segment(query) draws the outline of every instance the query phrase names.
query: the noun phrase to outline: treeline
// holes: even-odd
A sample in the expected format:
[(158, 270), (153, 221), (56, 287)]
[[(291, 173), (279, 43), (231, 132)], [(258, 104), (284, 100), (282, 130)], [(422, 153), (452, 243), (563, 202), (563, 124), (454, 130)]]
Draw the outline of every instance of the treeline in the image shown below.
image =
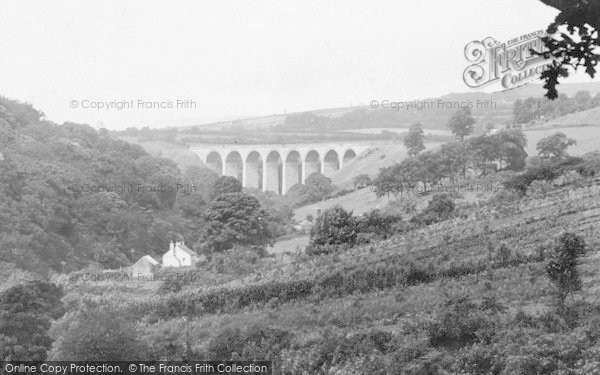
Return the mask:
[(547, 99), (546, 97), (536, 98), (530, 97), (523, 100), (518, 98), (513, 105), (513, 122), (516, 124), (524, 124), (536, 120), (554, 118), (577, 112), (583, 111), (600, 106), (600, 92), (592, 97), (589, 91), (578, 91), (573, 97), (569, 97), (565, 94), (560, 94), (558, 98), (554, 100)]
[(504, 129), (492, 134), (485, 134), (467, 139), (461, 142), (456, 141), (443, 144), (439, 149), (426, 151), (405, 159), (401, 162), (380, 170), (380, 172), (373, 182), (378, 196), (392, 193), (395, 195), (428, 184), (438, 184), (445, 180), (453, 182), (460, 177), (464, 178), (468, 172), (480, 175), (505, 170), (519, 171), (525, 167), (527, 155), (525, 151), (527, 141), (523, 132), (518, 129)]

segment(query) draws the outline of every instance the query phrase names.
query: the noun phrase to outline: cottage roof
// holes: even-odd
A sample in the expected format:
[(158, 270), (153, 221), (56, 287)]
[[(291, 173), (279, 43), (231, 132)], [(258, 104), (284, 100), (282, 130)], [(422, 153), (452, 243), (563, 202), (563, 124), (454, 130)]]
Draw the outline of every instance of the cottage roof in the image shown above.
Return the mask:
[(197, 255), (194, 251), (190, 249), (181, 242), (177, 242), (176, 245), (176, 247), (178, 247), (183, 251), (189, 255), (192, 256), (197, 256)]
[(146, 255), (142, 257), (135, 263), (137, 264), (141, 262), (147, 262), (153, 265), (159, 265), (159, 262), (149, 255)]

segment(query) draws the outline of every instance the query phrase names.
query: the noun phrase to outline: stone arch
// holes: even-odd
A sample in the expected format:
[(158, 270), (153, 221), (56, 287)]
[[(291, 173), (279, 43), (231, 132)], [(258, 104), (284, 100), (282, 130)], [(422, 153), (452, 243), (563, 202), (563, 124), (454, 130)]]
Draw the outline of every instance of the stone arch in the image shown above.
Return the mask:
[(263, 172), (264, 164), (262, 155), (257, 151), (251, 151), (246, 158), (245, 171), (245, 175), (244, 186), (252, 188), (262, 189), (263, 185)]
[(282, 194), (286, 193), (288, 189), (294, 185), (302, 182), (302, 158), (300, 154), (297, 150), (290, 150), (285, 159), (283, 180), (282, 187)]
[(338, 152), (334, 150), (330, 150), (325, 153), (323, 160), (323, 164), (324, 174), (328, 175), (335, 171), (339, 170), (340, 166), (340, 161)]
[(263, 191), (271, 191), (281, 195), (282, 181), (282, 173), (283, 161), (279, 151), (273, 150), (268, 153), (266, 159), (264, 171), (263, 182)]
[(220, 154), (216, 151), (213, 151), (207, 154), (207, 155), (205, 164), (220, 175), (224, 174), (223, 173), (223, 160)]
[(310, 150), (306, 155), (304, 159), (304, 164), (303, 183), (308, 176), (314, 173), (322, 173), (322, 166), (321, 159), (319, 153), (315, 150)]
[(243, 175), (243, 160), (241, 154), (237, 151), (232, 151), (226, 156), (225, 167), (225, 175), (237, 178), (238, 180), (242, 181)]
[(351, 161), (357, 157), (356, 152), (352, 149), (348, 149), (343, 153), (342, 162), (342, 163), (344, 166)]

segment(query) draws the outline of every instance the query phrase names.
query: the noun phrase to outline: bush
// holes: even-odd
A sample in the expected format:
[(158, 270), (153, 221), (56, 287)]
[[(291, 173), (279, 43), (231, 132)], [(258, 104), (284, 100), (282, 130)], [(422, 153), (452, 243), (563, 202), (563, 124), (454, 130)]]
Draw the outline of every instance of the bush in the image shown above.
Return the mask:
[(581, 175), (595, 177), (600, 171), (600, 151), (594, 151), (594, 152), (583, 155), (583, 164), (579, 167), (578, 171)]
[(558, 238), (557, 243), (553, 250), (552, 258), (548, 263), (546, 267), (547, 274), (552, 283), (557, 287), (557, 296), (559, 307), (563, 308), (565, 300), (568, 295), (580, 290), (582, 283), (577, 270), (577, 258), (585, 253), (585, 242), (582, 237), (570, 232), (565, 232)]
[(326, 249), (328, 253), (337, 248), (351, 247), (357, 243), (357, 223), (351, 212), (347, 212), (342, 208), (337, 206), (325, 211), (317, 217), (310, 231), (310, 243), (306, 250), (308, 254), (322, 253)]
[(459, 297), (457, 298), (448, 298), (445, 302), (442, 309), (438, 312), (436, 320), (430, 324), (427, 328), (428, 335), (430, 339), (430, 343), (435, 346), (462, 347), (477, 342), (487, 343), (495, 333), (497, 320), (495, 316), (498, 311), (501, 307), (495, 303), (488, 302), (480, 304), (475, 303), (467, 297)]
[(183, 288), (183, 283), (181, 279), (177, 277), (168, 277), (167, 279), (162, 282), (158, 290), (158, 292), (162, 294), (171, 293), (176, 293), (182, 290)]
[(363, 214), (358, 218), (357, 227), (359, 238), (363, 238), (359, 242), (364, 243), (373, 240), (385, 239), (392, 235), (394, 232), (402, 230), (401, 226), (402, 218), (398, 215), (386, 215), (380, 210), (373, 210), (368, 213)]
[(206, 350), (207, 357), (213, 360), (231, 360), (237, 354), (238, 359), (243, 360), (270, 360), (278, 353), (289, 346), (291, 336), (289, 332), (277, 328), (267, 327), (258, 324), (254, 324), (243, 330), (236, 328), (226, 327), (218, 332), (209, 342)]
[(259, 259), (265, 257), (267, 254), (266, 248), (260, 246), (252, 247), (242, 246), (236, 245), (233, 249), (227, 250), (221, 253), (215, 253), (212, 257), (210, 264), (210, 266), (216, 273), (227, 274), (231, 274), (241, 276), (253, 272), (253, 266), (257, 263)]
[(445, 194), (437, 194), (433, 196), (428, 205), (422, 212), (411, 219), (412, 222), (428, 225), (449, 219), (453, 217), (456, 205), (455, 205), (454, 201), (450, 195), (443, 193)]

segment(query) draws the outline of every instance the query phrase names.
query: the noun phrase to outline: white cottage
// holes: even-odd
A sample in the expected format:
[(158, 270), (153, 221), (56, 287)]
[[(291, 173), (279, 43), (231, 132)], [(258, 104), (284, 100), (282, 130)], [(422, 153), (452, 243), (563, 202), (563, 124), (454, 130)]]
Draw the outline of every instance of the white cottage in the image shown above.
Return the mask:
[(175, 267), (192, 266), (202, 259), (193, 251), (186, 246), (183, 241), (179, 242), (171, 242), (169, 251), (166, 252), (162, 257), (162, 265), (165, 267)]

